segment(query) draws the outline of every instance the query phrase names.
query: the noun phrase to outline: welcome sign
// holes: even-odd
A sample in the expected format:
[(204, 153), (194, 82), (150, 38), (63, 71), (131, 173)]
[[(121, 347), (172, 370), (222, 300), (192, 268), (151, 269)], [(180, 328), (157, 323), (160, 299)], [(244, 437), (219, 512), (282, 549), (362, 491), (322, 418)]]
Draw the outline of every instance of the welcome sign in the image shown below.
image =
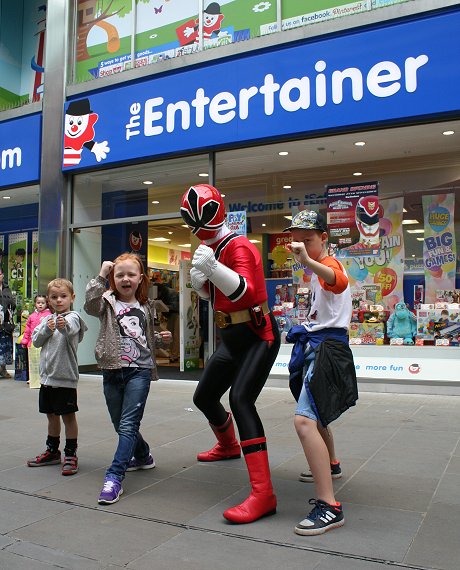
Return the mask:
[(66, 105), (63, 159), (63, 169), (70, 170), (182, 152), (216, 148), (233, 143), (268, 140), (339, 128), (448, 113), (458, 109), (458, 70), (460, 58), (460, 45), (456, 39), (460, 28), (460, 11), (361, 32), (301, 44), (164, 75), (73, 100)]

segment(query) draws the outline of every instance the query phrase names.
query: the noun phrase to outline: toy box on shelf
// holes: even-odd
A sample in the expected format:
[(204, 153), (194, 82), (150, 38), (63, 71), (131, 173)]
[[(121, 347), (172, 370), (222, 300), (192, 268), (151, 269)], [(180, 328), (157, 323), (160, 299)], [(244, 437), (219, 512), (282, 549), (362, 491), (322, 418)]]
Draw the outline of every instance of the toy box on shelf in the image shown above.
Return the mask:
[(351, 322), (349, 329), (349, 340), (350, 344), (377, 345), (384, 345), (385, 330), (385, 326), (383, 322)]
[(430, 341), (435, 341), (435, 346), (459, 346), (460, 342), (460, 305), (456, 303), (436, 302), (435, 304), (421, 305), (421, 307), (417, 312), (417, 338)]

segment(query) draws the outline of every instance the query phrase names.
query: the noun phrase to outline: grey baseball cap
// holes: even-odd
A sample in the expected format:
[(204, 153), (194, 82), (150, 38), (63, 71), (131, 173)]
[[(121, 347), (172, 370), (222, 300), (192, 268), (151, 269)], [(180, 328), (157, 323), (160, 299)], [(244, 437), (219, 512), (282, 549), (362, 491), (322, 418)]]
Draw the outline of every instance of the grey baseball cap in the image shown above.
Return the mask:
[(293, 229), (316, 230), (323, 232), (327, 232), (327, 225), (325, 217), (321, 214), (312, 210), (304, 210), (297, 213), (292, 219), (292, 225), (282, 231), (292, 231)]

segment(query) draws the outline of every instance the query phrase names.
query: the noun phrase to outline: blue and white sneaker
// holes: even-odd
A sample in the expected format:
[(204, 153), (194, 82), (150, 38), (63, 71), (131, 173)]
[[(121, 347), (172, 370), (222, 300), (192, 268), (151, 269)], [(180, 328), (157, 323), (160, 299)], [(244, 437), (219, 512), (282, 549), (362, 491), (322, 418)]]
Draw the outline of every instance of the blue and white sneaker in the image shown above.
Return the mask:
[(314, 504), (315, 506), (307, 517), (295, 526), (295, 532), (297, 534), (307, 536), (322, 534), (330, 530), (344, 525), (345, 520), (344, 518), (342, 506), (333, 506), (321, 500), (310, 499), (308, 504)]
[(130, 461), (128, 465), (127, 471), (132, 471), (152, 469), (155, 468), (155, 462), (152, 455), (150, 453), (147, 459), (147, 460), (142, 462), (133, 457)]
[(112, 504), (118, 501), (120, 496), (123, 492), (121, 482), (113, 478), (109, 477), (105, 477), (104, 483), (98, 501), (99, 504)]

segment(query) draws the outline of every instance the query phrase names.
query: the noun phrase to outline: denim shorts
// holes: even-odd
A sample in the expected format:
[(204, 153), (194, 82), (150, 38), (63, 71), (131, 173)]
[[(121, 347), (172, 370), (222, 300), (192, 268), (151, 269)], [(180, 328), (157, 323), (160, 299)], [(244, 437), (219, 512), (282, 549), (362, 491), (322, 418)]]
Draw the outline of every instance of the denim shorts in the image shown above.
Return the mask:
[(314, 358), (315, 354), (310, 348), (310, 351), (306, 353), (306, 364), (304, 370), (304, 380), (299, 398), (297, 404), (295, 415), (303, 416), (318, 422), (318, 418), (312, 406), (306, 390), (305, 383), (310, 381), (311, 377), (313, 373), (314, 365)]

